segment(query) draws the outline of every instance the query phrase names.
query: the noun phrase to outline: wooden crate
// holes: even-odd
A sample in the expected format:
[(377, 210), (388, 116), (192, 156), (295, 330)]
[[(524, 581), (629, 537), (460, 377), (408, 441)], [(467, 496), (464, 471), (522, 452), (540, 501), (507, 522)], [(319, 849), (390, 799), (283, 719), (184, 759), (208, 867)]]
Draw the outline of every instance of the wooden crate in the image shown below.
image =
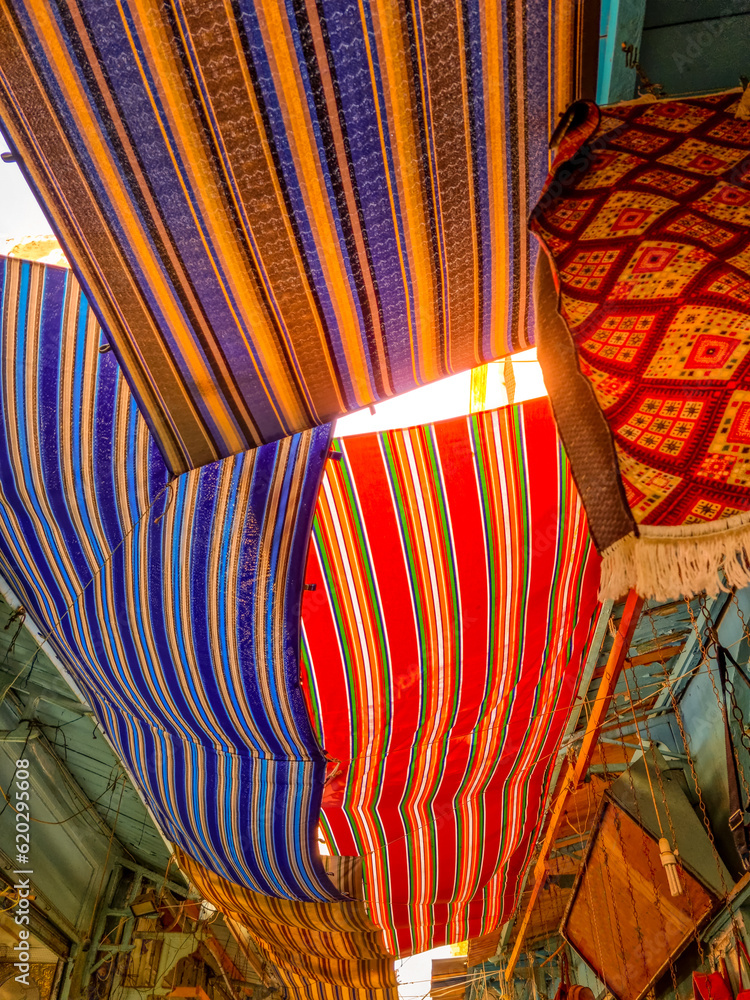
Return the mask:
[(589, 842), (588, 849), (562, 922), (561, 933), (619, 1000), (639, 1000), (668, 968), (670, 957), (674, 960), (694, 937), (694, 928), (702, 926), (718, 908), (719, 900), (695, 877), (683, 868), (679, 873), (685, 891), (679, 896), (672, 898), (660, 859), (657, 839), (639, 825), (608, 793), (603, 799)]
[(463, 957), (453, 957), (442, 959), (433, 959), (431, 970), (431, 995), (442, 1000), (463, 1000), (466, 992), (467, 980), (467, 959)]

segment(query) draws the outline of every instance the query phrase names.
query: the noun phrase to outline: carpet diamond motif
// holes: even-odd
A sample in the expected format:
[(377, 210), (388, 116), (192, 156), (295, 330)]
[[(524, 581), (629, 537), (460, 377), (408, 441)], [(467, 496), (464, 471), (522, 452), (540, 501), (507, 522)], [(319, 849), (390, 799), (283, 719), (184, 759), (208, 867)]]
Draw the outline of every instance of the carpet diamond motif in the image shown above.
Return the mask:
[[(733, 115), (737, 93), (608, 108), (606, 118), (592, 104), (563, 139), (545, 196), (532, 216), (531, 227), (545, 245), (558, 275), (561, 313), (573, 339), (580, 371), (588, 380), (612, 432), (620, 478), (636, 524), (672, 526), (712, 522), (750, 509), (750, 126)], [(557, 175), (565, 169), (570, 174), (563, 185)]]

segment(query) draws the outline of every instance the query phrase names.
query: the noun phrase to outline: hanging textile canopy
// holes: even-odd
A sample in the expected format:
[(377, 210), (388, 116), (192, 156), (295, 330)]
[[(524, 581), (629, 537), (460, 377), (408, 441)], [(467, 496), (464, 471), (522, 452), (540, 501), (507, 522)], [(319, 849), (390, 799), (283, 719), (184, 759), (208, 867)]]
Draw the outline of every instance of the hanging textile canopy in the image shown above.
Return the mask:
[(586, 101), (574, 105), (546, 190), (532, 216), (531, 227), (547, 249), (537, 270), (539, 356), (559, 427), (585, 503), (593, 537), (603, 554), (602, 597), (619, 597), (633, 586), (641, 595), (666, 600), (750, 582), (750, 124), (736, 117), (739, 93), (684, 100), (629, 104), (600, 110)]
[(394, 988), (380, 990), (367, 990), (348, 987), (342, 987), (311, 980), (306, 977), (291, 971), (280, 972), (279, 977), (291, 1000), (399, 1000), (398, 988)]
[(45, 206), (169, 467), (177, 473), (317, 425), (338, 415), (525, 347), (529, 340), (531, 259), (524, 219), (548, 169), (547, 141), (550, 124), (575, 96), (580, 4), (554, 0), (509, 0), (496, 4), (367, 0), (358, 6), (336, 0), (289, 4), (268, 0), (103, 3), (99, 0), (5, 0), (0, 6), (0, 117), (34, 189)]
[(74, 277), (67, 270), (0, 258), (0, 285), (3, 305), (0, 355), (0, 571), (80, 687), (167, 837), (213, 871), (258, 892), (298, 899), (339, 898), (317, 855), (317, 827), (325, 767), (299, 686), (299, 606), (311, 518), (331, 429), (323, 427), (172, 478), (111, 353), (100, 353), (101, 330)]
[(430, 425), (335, 441), (342, 460), (327, 462), (315, 512), (305, 583), (317, 587), (303, 599), (303, 675), (320, 739), (329, 760), (323, 803), (324, 826), (334, 853), (363, 856), (366, 897), (374, 922), (385, 931), (388, 949), (403, 954), (478, 935), (498, 925), (512, 911), (540, 821), (542, 807), (567, 717), (576, 696), (585, 645), (597, 605), (598, 562), (547, 399)]
[(386, 954), (382, 934), (371, 921), (362, 902), (355, 901), (324, 903), (281, 900), (250, 892), (211, 873), (183, 853), (178, 851), (177, 863), (201, 894), (234, 922), (238, 922), (250, 932), (252, 938), (283, 982), (294, 994), (303, 980), (326, 993), (326, 987), (351, 989), (363, 1000), (372, 991), (385, 991), (396, 1000), (397, 996), (393, 956)]

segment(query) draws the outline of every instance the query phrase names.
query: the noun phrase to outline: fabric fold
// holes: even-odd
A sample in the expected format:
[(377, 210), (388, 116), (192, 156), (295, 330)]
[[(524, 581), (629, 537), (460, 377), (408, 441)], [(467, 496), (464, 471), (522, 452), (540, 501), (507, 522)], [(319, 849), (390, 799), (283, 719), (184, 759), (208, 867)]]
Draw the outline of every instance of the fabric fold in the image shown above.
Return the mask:
[(295, 899), (332, 899), (340, 895), (326, 875), (317, 852), (317, 826), (325, 768), (299, 684), (299, 619), (303, 571), (315, 499), (330, 440), (328, 426), (173, 477), (169, 472), (112, 354), (100, 352), (101, 330), (74, 276), (66, 270), (1, 258), (2, 328), (0, 335), (0, 571), (79, 686), (167, 837), (211, 870), (257, 891)]
[(0, 6), (0, 116), (11, 144), (99, 318), (170, 471), (182, 472), (326, 422), (339, 415), (526, 347), (530, 343), (532, 250), (524, 221), (548, 170), (548, 128), (576, 94), (579, 6), (563, 0), (513, 0), (491, 5), (423, 0), (412, 6), (381, 0), (283, 3), (279, 0), (185, 0), (177, 5), (150, 0), (8, 0)]
[(327, 464), (316, 508), (306, 580), (318, 588), (303, 595), (303, 677), (318, 735), (329, 762), (322, 804), (324, 829), (333, 853), (362, 855), (367, 903), (374, 922), (385, 931), (388, 949), (403, 955), (479, 935), (495, 927), (513, 910), (539, 822), (565, 722), (575, 696), (596, 602), (599, 562), (546, 398), (515, 406), (408, 429), (335, 440), (341, 460)]
[(382, 934), (369, 919), (363, 903), (358, 901), (324, 903), (283, 901), (248, 891), (213, 874), (182, 852), (177, 853), (177, 862), (201, 895), (234, 921), (244, 926), (267, 960), (272, 964), (283, 983), (295, 987), (307, 982), (312, 986), (345, 988), (357, 991), (382, 990), (393, 991), (394, 1000), (397, 995), (393, 956), (386, 953)]

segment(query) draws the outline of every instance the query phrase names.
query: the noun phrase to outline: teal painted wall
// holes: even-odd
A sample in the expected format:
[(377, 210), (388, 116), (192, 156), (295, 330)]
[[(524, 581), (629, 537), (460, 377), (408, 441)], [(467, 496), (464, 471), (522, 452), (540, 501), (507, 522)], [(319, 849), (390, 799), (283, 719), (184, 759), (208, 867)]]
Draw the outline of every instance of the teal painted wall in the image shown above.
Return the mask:
[(632, 99), (636, 94), (636, 71), (628, 67), (621, 45), (625, 44), (640, 47), (647, 0), (603, 0), (601, 8), (599, 59), (599, 70), (597, 88), (597, 103), (605, 104)]
[(644, 73), (654, 84), (662, 84), (666, 97), (715, 92), (739, 86), (739, 76), (750, 77), (750, 0), (601, 0), (600, 34), (597, 102), (603, 104), (632, 99), (636, 94), (636, 70), (628, 69), (621, 47), (623, 42), (634, 45), (639, 51), (639, 61)]
[(641, 64), (652, 81), (661, 83), (669, 96), (725, 90), (738, 86), (741, 74), (750, 77), (750, 2), (746, 0), (648, 0), (641, 44)]

